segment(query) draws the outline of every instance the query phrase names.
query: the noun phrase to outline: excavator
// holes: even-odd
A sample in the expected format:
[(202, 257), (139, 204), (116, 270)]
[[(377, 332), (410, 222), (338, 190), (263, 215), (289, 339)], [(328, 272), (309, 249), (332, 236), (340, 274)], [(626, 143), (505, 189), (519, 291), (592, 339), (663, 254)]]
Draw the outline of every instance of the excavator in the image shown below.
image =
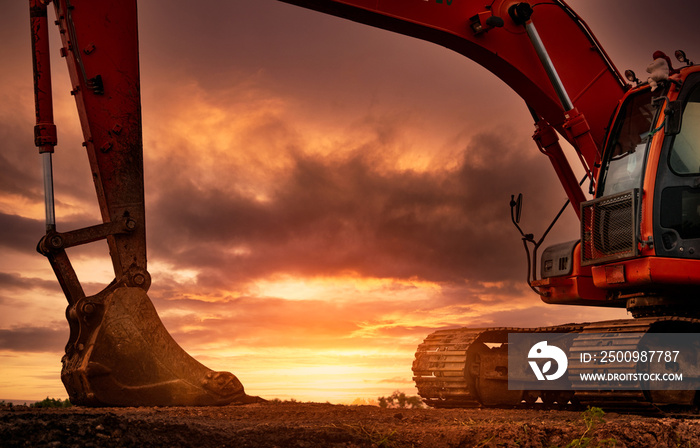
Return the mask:
[[(522, 98), (533, 119), (535, 146), (551, 163), (572, 208), (580, 220), (580, 239), (546, 248), (538, 258), (539, 241), (519, 228), (522, 198), (511, 197), (511, 214), (528, 256), (527, 284), (548, 304), (626, 308), (633, 318), (628, 319), (533, 328), (462, 328), (435, 331), (418, 346), (412, 369), (419, 395), (432, 407), (507, 406), (574, 403), (632, 412), (665, 412), (669, 409), (696, 409), (700, 399), (695, 390), (650, 390), (642, 382), (630, 390), (587, 388), (572, 390), (510, 390), (507, 385), (508, 336), (517, 333), (570, 334), (573, 338), (568, 354), (571, 370), (593, 371), (601, 365), (576, 363), (576, 353), (599, 345), (628, 350), (644, 346), (646, 336), (660, 332), (700, 333), (700, 305), (696, 301), (700, 278), (700, 70), (680, 50), (676, 52), (677, 65), (662, 51), (653, 52), (647, 79), (642, 81), (630, 70), (621, 75), (584, 21), (563, 0), (280, 0), (288, 3), (438, 44), (471, 59), (501, 79)], [(66, 314), (70, 329), (61, 376), (72, 403), (87, 406), (223, 405), (254, 402), (233, 373), (210, 370), (186, 353), (167, 332), (147, 294), (151, 281), (146, 262), (143, 155), (136, 0), (29, 0), (32, 42), (36, 114), (35, 139), (43, 165), (47, 229), (36, 250), (47, 257), (68, 302)], [(52, 2), (62, 46), (59, 54), (67, 63), (103, 222), (90, 227), (58, 232), (54, 208), (52, 157), (58, 139), (52, 111), (48, 9)], [(87, 297), (66, 253), (67, 248), (106, 239), (116, 276), (103, 291)], [(680, 361), (683, 371), (697, 376), (697, 351)], [(617, 366), (634, 370), (650, 368), (640, 361)], [(576, 157), (566, 157), (560, 138), (573, 148)], [(580, 181), (569, 159), (573, 159), (585, 175)], [(665, 363), (655, 369), (679, 368), (678, 363)]]

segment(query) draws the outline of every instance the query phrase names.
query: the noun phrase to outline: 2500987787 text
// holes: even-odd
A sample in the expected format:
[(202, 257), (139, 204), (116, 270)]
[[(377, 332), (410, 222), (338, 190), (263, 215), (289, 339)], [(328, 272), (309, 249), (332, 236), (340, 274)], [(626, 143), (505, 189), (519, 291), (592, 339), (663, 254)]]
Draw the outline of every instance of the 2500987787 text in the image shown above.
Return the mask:
[(620, 362), (638, 362), (663, 363), (676, 362), (680, 351), (678, 350), (636, 350), (632, 351), (622, 350), (605, 350), (593, 353), (585, 352), (579, 353), (579, 358), (582, 363), (586, 363), (593, 362), (598, 364), (602, 364)]

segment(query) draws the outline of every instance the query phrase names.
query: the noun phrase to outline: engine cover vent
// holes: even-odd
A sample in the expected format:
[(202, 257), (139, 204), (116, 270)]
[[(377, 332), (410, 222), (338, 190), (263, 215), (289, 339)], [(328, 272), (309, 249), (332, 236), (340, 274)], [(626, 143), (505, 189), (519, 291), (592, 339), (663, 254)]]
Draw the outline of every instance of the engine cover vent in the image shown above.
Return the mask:
[(582, 256), (581, 265), (585, 266), (613, 260), (635, 257), (638, 253), (638, 247), (637, 202), (639, 194), (639, 189), (634, 189), (625, 192), (592, 200), (581, 204), (581, 226)]

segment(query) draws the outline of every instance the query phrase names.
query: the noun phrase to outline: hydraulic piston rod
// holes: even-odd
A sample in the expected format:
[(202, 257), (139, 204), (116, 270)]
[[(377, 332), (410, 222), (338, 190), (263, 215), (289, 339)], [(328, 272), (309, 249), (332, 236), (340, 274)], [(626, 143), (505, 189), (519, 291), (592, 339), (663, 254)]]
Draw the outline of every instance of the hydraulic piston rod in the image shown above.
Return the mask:
[[(596, 173), (596, 167), (600, 159), (601, 152), (599, 147), (592, 138), (590, 127), (583, 114), (577, 110), (569, 96), (531, 18), (533, 11), (531, 4), (523, 2), (515, 4), (509, 8), (509, 14), (516, 24), (523, 25), (546, 74), (565, 112), (566, 120), (563, 127), (570, 141), (575, 147), (592, 186), (595, 181)], [(569, 195), (572, 205), (578, 214), (579, 204), (583, 197), (572, 173), (568, 171), (559, 176), (568, 192), (575, 192), (573, 196)]]
[(54, 198), (53, 178), (52, 157), (52, 152), (41, 152), (44, 191), (46, 231), (49, 232), (56, 229)]
[(558, 74), (543, 44), (535, 26), (531, 21), (525, 23), (526, 31), (549, 78), (562, 105), (567, 111), (573, 109), (574, 106), (566, 91)]
[(530, 19), (532, 12), (532, 7), (527, 3), (518, 3), (510, 8), (509, 13), (516, 23), (524, 25), (528, 36), (558, 97), (566, 112), (575, 108), (565, 88), (541, 39), (534, 24)]
[(56, 128), (53, 119), (52, 91), (50, 65), (50, 56), (48, 30), (47, 5), (41, 0), (31, 0), (30, 5), (31, 34), (32, 38), (34, 87), (36, 117), (35, 136), (35, 144), (39, 149), (42, 159), (42, 164), (45, 200), (46, 228), (47, 232), (55, 230), (55, 217), (52, 156), (57, 140)]

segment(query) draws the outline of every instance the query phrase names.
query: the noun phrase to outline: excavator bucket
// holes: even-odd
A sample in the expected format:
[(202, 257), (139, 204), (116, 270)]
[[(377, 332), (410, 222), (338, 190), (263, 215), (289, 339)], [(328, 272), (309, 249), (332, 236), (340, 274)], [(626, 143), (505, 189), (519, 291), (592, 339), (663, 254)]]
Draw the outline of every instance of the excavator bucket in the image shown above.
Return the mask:
[(164, 327), (151, 301), (144, 290), (137, 287), (119, 286), (109, 288), (96, 296), (88, 297), (69, 307), (67, 314), (71, 329), (71, 335), (63, 361), (62, 380), (68, 392), (72, 403), (90, 406), (171, 406), (175, 405), (194, 406), (255, 402), (258, 398), (247, 396), (240, 381), (232, 373), (212, 371), (194, 359), (179, 346)]

